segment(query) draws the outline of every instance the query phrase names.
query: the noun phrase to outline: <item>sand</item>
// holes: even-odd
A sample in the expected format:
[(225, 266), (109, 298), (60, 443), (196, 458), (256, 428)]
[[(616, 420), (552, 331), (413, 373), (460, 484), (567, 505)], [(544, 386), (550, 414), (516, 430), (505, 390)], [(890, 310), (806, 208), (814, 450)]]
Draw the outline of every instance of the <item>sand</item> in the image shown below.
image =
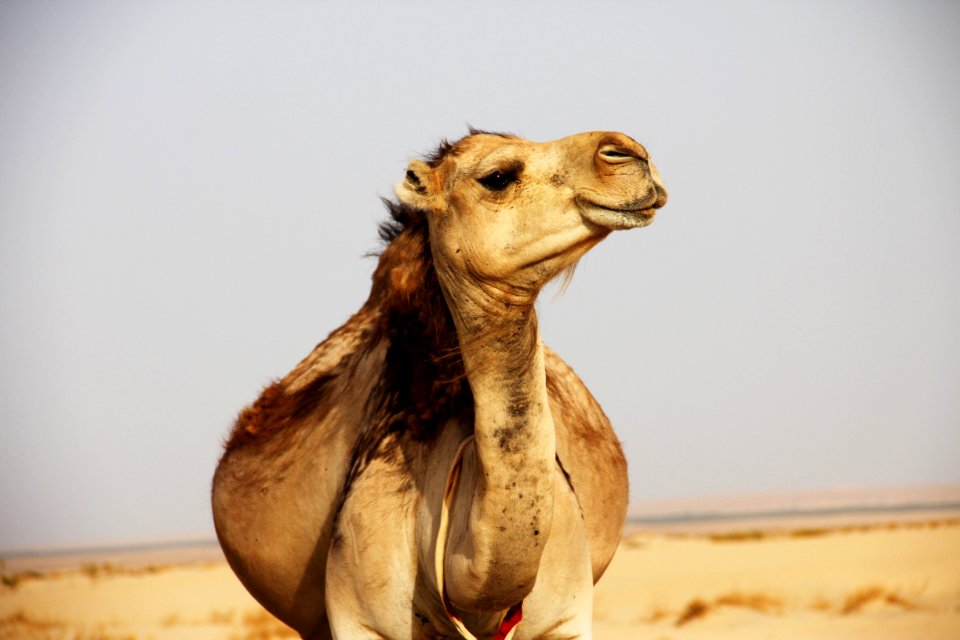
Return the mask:
[(894, 526), (832, 530), (812, 529), (772, 535), (756, 531), (709, 536), (672, 537), (639, 534), (625, 540), (609, 570), (597, 586), (595, 604), (595, 637), (599, 639), (627, 638), (686, 639), (733, 637), (743, 640), (766, 638), (960, 639), (960, 524)]
[[(629, 639), (667, 640), (735, 637), (741, 640), (772, 638), (957, 640), (960, 636), (960, 521), (949, 521), (833, 529), (807, 529), (785, 532), (753, 530), (707, 535), (683, 535), (643, 532), (628, 536), (596, 590), (594, 637), (598, 640)], [(270, 639), (296, 636), (262, 610), (245, 591), (223, 561), (206, 561), (145, 567), (92, 564), (73, 570), (12, 573), (7, 565), (0, 593), (0, 638), (143, 639)]]

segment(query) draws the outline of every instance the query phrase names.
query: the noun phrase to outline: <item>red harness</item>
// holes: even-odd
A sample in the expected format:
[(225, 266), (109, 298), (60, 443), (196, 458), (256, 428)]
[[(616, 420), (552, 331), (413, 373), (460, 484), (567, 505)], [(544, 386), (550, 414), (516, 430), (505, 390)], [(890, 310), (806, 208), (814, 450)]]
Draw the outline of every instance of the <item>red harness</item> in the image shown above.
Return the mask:
[(508, 636), (512, 636), (512, 630), (519, 624), (522, 619), (522, 602), (520, 602), (510, 608), (507, 612), (496, 634), (494, 635), (492, 640), (507, 640)]

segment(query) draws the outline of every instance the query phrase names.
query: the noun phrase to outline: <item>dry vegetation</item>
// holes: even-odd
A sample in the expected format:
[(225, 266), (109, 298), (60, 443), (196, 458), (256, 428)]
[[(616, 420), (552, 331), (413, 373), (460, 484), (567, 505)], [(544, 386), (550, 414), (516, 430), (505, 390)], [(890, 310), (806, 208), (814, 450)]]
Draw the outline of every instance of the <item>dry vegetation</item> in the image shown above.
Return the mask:
[(897, 607), (906, 610), (918, 610), (919, 606), (904, 598), (895, 590), (887, 590), (879, 586), (869, 586), (851, 593), (844, 601), (839, 610), (840, 614), (847, 615), (857, 613), (869, 604), (876, 603)]
[[(834, 534), (847, 534), (881, 530), (885, 531), (935, 529), (960, 526), (960, 519), (919, 522), (897, 522), (880, 525), (860, 525), (856, 526), (803, 528), (782, 531), (754, 529), (710, 534), (705, 537), (713, 543), (741, 543), (788, 538), (797, 539), (821, 537)], [(704, 618), (724, 607), (736, 607), (762, 614), (773, 615), (781, 614), (785, 607), (781, 599), (762, 593), (747, 593), (734, 592), (714, 598), (692, 598), (682, 610), (673, 614), (657, 608), (656, 615), (648, 619), (653, 622), (675, 615), (674, 625), (680, 627)], [(816, 597), (806, 609), (815, 612), (844, 616), (854, 615), (871, 607), (875, 609), (890, 608), (902, 611), (918, 611), (926, 608), (901, 594), (900, 590), (873, 584), (857, 589), (834, 602), (823, 596)], [(640, 541), (633, 547), (642, 547), (644, 543)], [(694, 537), (680, 534), (680, 538)]]
[[(767, 615), (781, 615), (786, 607), (780, 599), (761, 593), (748, 593), (732, 592), (713, 599), (693, 598), (676, 617), (674, 624), (679, 627), (714, 613), (724, 607), (739, 608)], [(809, 607), (810, 611), (846, 616), (858, 613), (871, 604), (881, 607), (891, 607), (905, 611), (921, 610), (920, 606), (903, 597), (897, 590), (886, 589), (876, 584), (855, 590), (838, 602), (833, 602), (821, 597), (814, 600)], [(660, 610), (654, 622), (671, 614)]]
[(21, 610), (0, 620), (0, 638), (16, 638), (22, 640), (57, 640), (69, 638), (71, 640), (137, 640), (134, 635), (125, 633), (117, 634), (112, 633), (103, 626), (93, 629), (78, 629), (73, 625), (67, 622), (40, 619), (29, 616)]
[[(75, 624), (65, 621), (49, 620), (32, 617), (20, 610), (0, 620), (0, 639), (40, 640), (137, 640), (143, 637), (132, 633), (111, 631), (105, 623), (91, 628), (78, 628)], [(207, 622), (211, 625), (224, 628), (218, 636), (232, 640), (283, 640), (298, 639), (299, 635), (265, 611), (246, 612), (240, 619), (240, 625), (235, 625), (236, 611), (212, 612)], [(180, 627), (186, 634), (179, 637), (190, 637), (190, 628), (196, 628), (201, 621), (186, 620), (174, 614), (162, 619), (160, 626), (166, 630), (175, 631)]]
[(265, 640), (298, 639), (298, 634), (265, 611), (247, 613), (243, 618), (243, 632), (239, 635), (231, 636), (231, 640)]
[[(709, 534), (707, 537), (713, 542), (721, 543), (752, 542), (777, 538), (811, 538), (840, 533), (858, 533), (882, 530), (891, 531), (907, 529), (938, 529), (942, 527), (953, 527), (960, 526), (960, 519), (945, 519), (915, 522), (893, 522), (881, 524), (872, 524), (829, 527), (806, 527), (794, 529), (778, 530), (751, 529)], [(682, 537), (690, 537), (689, 534), (676, 534)]]
[[(72, 585), (67, 593), (95, 594), (102, 591), (104, 601), (128, 596), (118, 584), (138, 584), (141, 577), (149, 582), (185, 571), (198, 576), (207, 571), (218, 571), (230, 581), (225, 586), (242, 590), (223, 563), (199, 563), (183, 566), (125, 566), (106, 563), (83, 563), (75, 569), (42, 572), (26, 571), (12, 573), (2, 572), (3, 585), (0, 589), (0, 639), (49, 640), (147, 640), (158, 638), (210, 638), (236, 640), (285, 640), (299, 638), (294, 631), (260, 608), (244, 592), (242, 600), (226, 599), (237, 606), (203, 606), (205, 597), (201, 595), (198, 600), (200, 613), (175, 610), (157, 614), (153, 621), (122, 620), (129, 607), (113, 603), (112, 609), (124, 613), (90, 617), (62, 611), (57, 600), (43, 604), (33, 594), (56, 588), (57, 584)], [(170, 596), (162, 591), (153, 592), (147, 588), (148, 597), (156, 597), (160, 611), (171, 606)], [(26, 604), (20, 607), (3, 606), (5, 599), (9, 604), (16, 599)], [(190, 584), (183, 584), (188, 592)]]
[(74, 570), (56, 570), (40, 572), (31, 570), (7, 573), (4, 562), (0, 559), (0, 582), (3, 588), (16, 589), (29, 581), (44, 579), (48, 580), (55, 579), (69, 575), (81, 575), (93, 581), (116, 576), (139, 576), (156, 574), (168, 571), (173, 567), (152, 565), (138, 566), (125, 566), (117, 565), (107, 562), (95, 562), (84, 563)]
[(745, 609), (765, 614), (778, 613), (782, 610), (783, 606), (780, 600), (761, 593), (748, 593), (732, 592), (709, 601), (702, 600), (698, 598), (691, 601), (676, 619), (675, 626), (682, 626), (693, 620), (700, 618), (722, 607), (733, 607)]

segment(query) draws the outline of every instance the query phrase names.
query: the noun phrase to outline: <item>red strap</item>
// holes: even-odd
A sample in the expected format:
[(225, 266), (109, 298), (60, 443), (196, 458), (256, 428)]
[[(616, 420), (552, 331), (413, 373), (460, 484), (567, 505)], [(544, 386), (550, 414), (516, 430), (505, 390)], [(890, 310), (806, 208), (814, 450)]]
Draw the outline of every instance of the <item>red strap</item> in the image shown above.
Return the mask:
[(493, 636), (492, 640), (505, 640), (509, 635), (512, 629), (522, 621), (522, 601), (512, 606), (507, 612), (503, 620), (497, 633)]

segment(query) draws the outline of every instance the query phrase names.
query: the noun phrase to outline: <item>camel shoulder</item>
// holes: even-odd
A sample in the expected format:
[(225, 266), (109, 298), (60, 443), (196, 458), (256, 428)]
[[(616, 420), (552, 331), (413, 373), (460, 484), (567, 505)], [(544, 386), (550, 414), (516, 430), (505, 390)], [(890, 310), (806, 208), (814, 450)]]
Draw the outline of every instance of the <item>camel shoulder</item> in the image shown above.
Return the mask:
[(557, 454), (583, 513), (591, 559), (594, 583), (600, 578), (614, 554), (622, 532), (628, 498), (627, 467), (621, 444), (609, 420), (595, 399), (570, 366), (552, 351), (545, 349), (547, 384), (549, 399), (557, 431)]
[(571, 437), (590, 440), (598, 438), (607, 440), (613, 434), (609, 419), (589, 390), (570, 365), (552, 350), (545, 346), (544, 351), (547, 389), (555, 421), (562, 423), (562, 427), (570, 432)]
[(256, 400), (240, 412), (225, 443), (225, 453), (274, 439), (303, 425), (322, 423), (329, 412), (338, 404), (337, 397), (365, 367), (368, 361), (376, 358), (376, 313), (363, 308), (320, 343), (284, 377), (266, 386)]

